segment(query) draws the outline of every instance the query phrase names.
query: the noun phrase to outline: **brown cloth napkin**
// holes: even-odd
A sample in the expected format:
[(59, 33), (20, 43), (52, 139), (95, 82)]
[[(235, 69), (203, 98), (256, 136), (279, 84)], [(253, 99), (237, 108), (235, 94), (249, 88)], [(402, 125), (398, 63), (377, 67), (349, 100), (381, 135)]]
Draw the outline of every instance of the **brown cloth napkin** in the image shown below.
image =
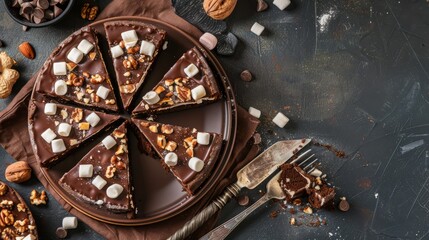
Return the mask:
[[(108, 239), (165, 239), (181, 227), (185, 222), (189, 220), (215, 197), (222, 192), (224, 188), (234, 181), (236, 172), (248, 162), (256, 156), (260, 149), (259, 145), (255, 145), (252, 137), (259, 123), (257, 119), (248, 114), (243, 108), (238, 107), (238, 125), (236, 141), (230, 161), (228, 161), (228, 171), (220, 182), (216, 185), (217, 187), (209, 192), (205, 198), (185, 212), (167, 220), (154, 224), (136, 227), (126, 227), (113, 225), (100, 222), (92, 219), (81, 213), (69, 205), (54, 192), (44, 178), (35, 159), (29, 139), (27, 120), (28, 112), (27, 108), (31, 93), (37, 74), (35, 74), (21, 90), (7, 108), (0, 113), (0, 143), (11, 156), (17, 160), (23, 160), (28, 162), (32, 167), (36, 176), (45, 187), (64, 208), (103, 236)], [(170, 1), (168, 0), (151, 0), (141, 1), (115, 0), (107, 6), (105, 10), (100, 14), (99, 19), (117, 16), (144, 16), (162, 20), (178, 27), (196, 38), (201, 37), (201, 32), (195, 27), (176, 15)], [(217, 218), (215, 216), (197, 232), (192, 238), (202, 235), (213, 227)]]

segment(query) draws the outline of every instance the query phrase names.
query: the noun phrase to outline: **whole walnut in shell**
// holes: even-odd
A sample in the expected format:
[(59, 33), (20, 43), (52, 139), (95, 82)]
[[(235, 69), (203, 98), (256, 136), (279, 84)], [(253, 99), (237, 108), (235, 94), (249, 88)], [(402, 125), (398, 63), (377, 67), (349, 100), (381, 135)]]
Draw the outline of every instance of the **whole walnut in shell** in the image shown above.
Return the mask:
[(24, 182), (30, 179), (32, 170), (28, 163), (24, 161), (17, 161), (17, 162), (10, 164), (6, 169), (5, 173), (5, 177), (8, 181), (18, 183)]
[(208, 16), (216, 20), (223, 20), (230, 16), (234, 9), (237, 2), (237, 0), (204, 0), (203, 5), (203, 7)]

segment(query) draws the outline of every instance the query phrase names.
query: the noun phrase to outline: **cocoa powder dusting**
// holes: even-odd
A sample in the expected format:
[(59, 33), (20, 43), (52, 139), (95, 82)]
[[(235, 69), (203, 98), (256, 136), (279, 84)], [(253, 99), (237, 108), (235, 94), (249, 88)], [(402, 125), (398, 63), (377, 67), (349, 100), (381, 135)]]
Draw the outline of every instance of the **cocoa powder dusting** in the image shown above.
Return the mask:
[(346, 157), (346, 153), (343, 151), (339, 150), (328, 144), (324, 144), (316, 142), (314, 142), (314, 145), (317, 146), (323, 147), (329, 151), (333, 152), (336, 156), (340, 158), (344, 158)]

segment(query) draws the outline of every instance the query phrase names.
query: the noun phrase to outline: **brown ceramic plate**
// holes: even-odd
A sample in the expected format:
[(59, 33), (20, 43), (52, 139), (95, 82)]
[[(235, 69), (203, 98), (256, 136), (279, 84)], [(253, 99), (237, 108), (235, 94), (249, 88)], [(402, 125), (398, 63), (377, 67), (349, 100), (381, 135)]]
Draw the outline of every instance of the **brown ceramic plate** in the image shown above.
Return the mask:
[[(213, 172), (194, 196), (188, 196), (182, 190), (181, 186), (174, 177), (163, 169), (157, 160), (152, 159), (138, 150), (138, 142), (131, 129), (129, 135), (130, 141), (129, 145), (130, 151), (132, 181), (134, 188), (134, 201), (138, 210), (136, 215), (131, 219), (125, 214), (116, 214), (100, 209), (95, 206), (79, 200), (67, 193), (58, 183), (62, 175), (70, 169), (95, 145), (108, 133), (102, 134), (89, 143), (81, 145), (79, 149), (51, 168), (42, 168), (42, 172), (49, 183), (58, 194), (69, 204), (88, 216), (95, 219), (112, 224), (132, 226), (150, 224), (170, 218), (188, 209), (204, 197), (207, 192), (215, 186), (225, 169), (226, 163), (230, 157), (235, 139), (237, 116), (235, 101), (231, 86), (227, 77), (220, 64), (211, 52), (204, 49), (200, 44), (187, 34), (175, 27), (161, 21), (142, 17), (117, 17), (96, 22), (90, 25), (97, 30), (101, 49), (111, 78), (115, 76), (110, 58), (107, 51), (108, 47), (104, 32), (103, 23), (118, 20), (134, 20), (154, 25), (165, 30), (167, 34), (168, 47), (159, 54), (145, 82), (142, 90), (132, 106), (136, 106), (144, 93), (150, 90), (184, 52), (194, 46), (198, 47), (206, 57), (218, 81), (218, 85), (223, 94), (222, 99), (218, 102), (191, 109), (159, 115), (156, 120), (161, 122), (196, 128), (203, 131), (208, 131), (222, 133), (224, 140), (223, 147)], [(33, 90), (32, 100), (40, 99), (40, 95)], [(126, 112), (122, 111), (117, 114), (129, 116)], [(32, 136), (31, 126), (29, 135)]]

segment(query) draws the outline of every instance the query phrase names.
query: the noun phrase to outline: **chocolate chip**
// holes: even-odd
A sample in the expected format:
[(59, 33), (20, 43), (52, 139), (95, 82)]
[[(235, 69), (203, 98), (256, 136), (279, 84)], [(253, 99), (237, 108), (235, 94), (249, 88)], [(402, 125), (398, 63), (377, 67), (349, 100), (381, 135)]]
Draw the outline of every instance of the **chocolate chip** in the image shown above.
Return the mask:
[(263, 0), (258, 0), (257, 5), (257, 12), (261, 12), (266, 10), (268, 8), (268, 4)]
[(245, 70), (241, 72), (240, 76), (242, 80), (247, 82), (251, 81), (253, 77), (250, 71), (249, 70)]
[(45, 10), (49, 8), (50, 4), (48, 0), (37, 0), (37, 7), (42, 8), (40, 9), (45, 9)]
[(53, 10), (54, 14), (54, 17), (58, 17), (63, 11), (62, 9), (57, 6), (54, 6), (54, 12)]
[(34, 9), (32, 4), (29, 2), (24, 2), (21, 6), (20, 12), (21, 16), (23, 14), (32, 14), (33, 10)]
[(48, 9), (45, 11), (44, 17), (45, 19), (50, 20), (54, 18), (54, 14), (52, 10)]
[(345, 200), (341, 200), (338, 206), (338, 207), (341, 211), (346, 212), (350, 209), (350, 206), (347, 200), (343, 199)]
[(241, 195), (240, 197), (239, 195), (238, 201), (237, 199), (239, 205), (243, 206), (247, 206), (249, 203), (249, 197), (246, 195)]
[(56, 230), (56, 236), (61, 239), (63, 239), (67, 237), (67, 230), (62, 227), (58, 227)]
[(43, 9), (37, 7), (35, 8), (34, 8), (33, 12), (33, 16), (37, 18), (41, 19), (43, 18), (45, 13), (44, 13)]
[(13, 0), (12, 4), (10, 5), (13, 7), (19, 7), (20, 5), (18, 0)]

